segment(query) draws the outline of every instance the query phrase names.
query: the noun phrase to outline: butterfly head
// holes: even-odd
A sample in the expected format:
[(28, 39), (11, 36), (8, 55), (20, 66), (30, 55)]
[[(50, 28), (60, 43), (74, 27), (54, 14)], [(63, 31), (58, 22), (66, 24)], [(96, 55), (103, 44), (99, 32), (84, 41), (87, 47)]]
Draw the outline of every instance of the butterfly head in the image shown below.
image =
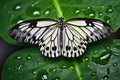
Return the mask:
[(62, 18), (61, 16), (59, 19), (59, 22), (63, 22), (64, 20), (63, 16)]

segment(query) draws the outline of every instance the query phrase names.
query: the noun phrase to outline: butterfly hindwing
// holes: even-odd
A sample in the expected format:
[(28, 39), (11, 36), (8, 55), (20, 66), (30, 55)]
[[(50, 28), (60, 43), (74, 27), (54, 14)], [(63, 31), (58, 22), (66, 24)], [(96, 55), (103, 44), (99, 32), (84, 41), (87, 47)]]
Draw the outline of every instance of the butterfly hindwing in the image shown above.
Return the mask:
[(66, 57), (77, 57), (81, 55), (85, 52), (87, 43), (87, 42), (83, 37), (82, 38), (80, 34), (76, 32), (77, 31), (72, 28), (75, 28), (69, 25), (66, 25), (66, 26), (63, 31), (64, 35), (63, 33), (63, 40), (64, 44), (63, 42), (63, 48), (62, 55)]
[(53, 25), (56, 27), (51, 30), (47, 30), (49, 31), (43, 36), (41, 40), (43, 41), (40, 41), (39, 46), (40, 46), (40, 50), (41, 50), (43, 55), (45, 56), (52, 57), (57, 57), (61, 55), (59, 46), (58, 46), (60, 42), (59, 39), (59, 34), (58, 36), (59, 32), (59, 27), (58, 29), (57, 25)]

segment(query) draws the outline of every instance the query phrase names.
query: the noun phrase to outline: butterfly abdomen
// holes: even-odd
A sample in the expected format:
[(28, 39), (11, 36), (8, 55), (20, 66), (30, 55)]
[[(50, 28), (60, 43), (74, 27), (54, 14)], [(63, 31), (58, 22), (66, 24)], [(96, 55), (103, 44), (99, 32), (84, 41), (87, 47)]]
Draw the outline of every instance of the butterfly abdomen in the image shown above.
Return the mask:
[(63, 45), (63, 25), (64, 27), (63, 22), (60, 22), (60, 26), (59, 24), (60, 30), (60, 47), (62, 51)]

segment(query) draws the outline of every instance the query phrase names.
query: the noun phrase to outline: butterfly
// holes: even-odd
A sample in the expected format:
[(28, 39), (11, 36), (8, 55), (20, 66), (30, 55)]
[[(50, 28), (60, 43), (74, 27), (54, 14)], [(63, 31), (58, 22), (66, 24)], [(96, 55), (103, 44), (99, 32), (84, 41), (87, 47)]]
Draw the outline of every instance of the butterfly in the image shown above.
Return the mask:
[(92, 42), (98, 41), (98, 40), (106, 38), (110, 36), (112, 32), (112, 30), (111, 26), (104, 22), (99, 20), (86, 18), (76, 18), (70, 19), (66, 21), (64, 21), (64, 17), (63, 19), (62, 17), (57, 20), (59, 21), (52, 19), (46, 18), (38, 19), (28, 20), (20, 23), (16, 25), (12, 28), (10, 29), (9, 34), (12, 38), (18, 41), (25, 42), (38, 45), (40, 49), (40, 50), (44, 56), (52, 57), (52, 58), (61, 56), (68, 57), (78, 57), (84, 53), (86, 49), (88, 44)]

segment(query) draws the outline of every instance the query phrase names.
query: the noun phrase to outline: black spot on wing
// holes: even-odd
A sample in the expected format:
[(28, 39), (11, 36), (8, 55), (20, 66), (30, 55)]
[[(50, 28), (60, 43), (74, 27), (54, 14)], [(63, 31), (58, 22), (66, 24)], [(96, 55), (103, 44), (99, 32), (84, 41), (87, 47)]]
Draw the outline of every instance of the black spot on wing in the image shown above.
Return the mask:
[(57, 49), (57, 47), (55, 46), (51, 48), (53, 49), (51, 50), (56, 51)]
[(94, 26), (94, 25), (91, 20), (87, 19), (85, 20), (87, 25), (88, 26), (92, 26), (90, 27)]
[(37, 23), (37, 21), (31, 21), (29, 27), (36, 27)]

